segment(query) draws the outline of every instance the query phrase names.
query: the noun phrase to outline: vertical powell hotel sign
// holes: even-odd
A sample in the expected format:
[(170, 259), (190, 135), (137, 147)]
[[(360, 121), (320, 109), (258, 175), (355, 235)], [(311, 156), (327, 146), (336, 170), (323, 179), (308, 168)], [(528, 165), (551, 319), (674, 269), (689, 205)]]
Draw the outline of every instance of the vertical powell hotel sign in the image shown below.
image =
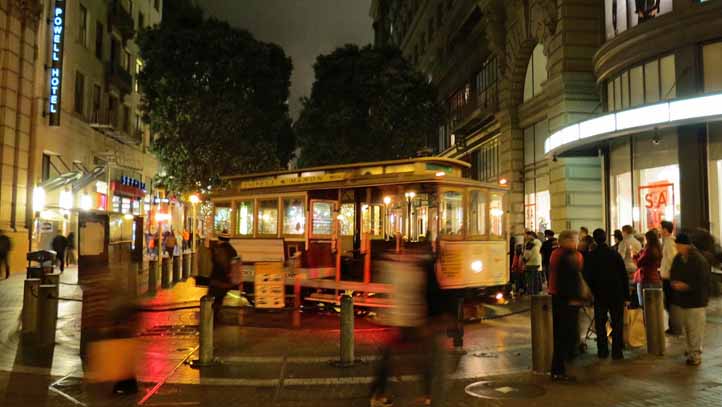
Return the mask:
[(49, 97), (48, 104), (49, 126), (60, 126), (60, 113), (61, 107), (63, 55), (64, 32), (65, 22), (65, 8), (66, 0), (55, 0), (51, 18), (51, 45), (50, 56), (51, 62), (49, 72)]

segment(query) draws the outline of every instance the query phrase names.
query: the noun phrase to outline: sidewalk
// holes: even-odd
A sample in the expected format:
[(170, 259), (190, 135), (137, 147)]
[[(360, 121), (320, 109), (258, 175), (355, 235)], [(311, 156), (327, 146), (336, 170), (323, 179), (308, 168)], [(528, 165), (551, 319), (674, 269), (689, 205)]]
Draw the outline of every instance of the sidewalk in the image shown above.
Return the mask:
[[(235, 324), (216, 327), (215, 351), (224, 363), (209, 368), (195, 369), (183, 363), (196, 358), (198, 310), (194, 306), (206, 290), (194, 286), (191, 280), (139, 301), (144, 311), (139, 336), (139, 377), (143, 384), (139, 395), (102, 401), (108, 405), (134, 405), (141, 401), (146, 405), (214, 405), (345, 406), (368, 405), (367, 394), (380, 348), (394, 333), (393, 329), (377, 325), (365, 318), (356, 321), (356, 356), (362, 362), (351, 368), (337, 368), (328, 363), (338, 357), (338, 316), (331, 313), (302, 313), (300, 328), (291, 329), (291, 314), (228, 308), (224, 311), (224, 322)], [(624, 362), (598, 361), (595, 356), (595, 345), (589, 341), (589, 354), (582, 356), (571, 369), (580, 382), (573, 385), (552, 384), (548, 377), (530, 374), (531, 359), (529, 314), (525, 313), (466, 325), (465, 354), (450, 358), (451, 368), (447, 406), (509, 405), (513, 406), (556, 405), (610, 405), (635, 406), (668, 404), (689, 405), (718, 405), (722, 397), (722, 347), (722, 301), (716, 299), (709, 307), (703, 366), (696, 368), (684, 366), (683, 340), (669, 337), (667, 356), (659, 358), (646, 356), (643, 350), (628, 351)], [(9, 281), (0, 281), (0, 397), (3, 405), (79, 405), (71, 400), (91, 405), (87, 388), (82, 385), (83, 370), (78, 355), (80, 302), (61, 300), (56, 349), (49, 357), (29, 357), (19, 346), (18, 333), (23, 276), (13, 276)], [(400, 367), (393, 372), (392, 387), (401, 405), (408, 405), (420, 391), (418, 364), (423, 357), (412, 352), (397, 356)], [(72, 285), (74, 272), (71, 268), (62, 277), (61, 297), (78, 299), (81, 294), (79, 287)], [(497, 400), (474, 398), (463, 391), (473, 381), (499, 380), (481, 389)], [(526, 307), (524, 303), (489, 308), (490, 312), (501, 314)], [(230, 298), (228, 304), (237, 304), (239, 300)]]

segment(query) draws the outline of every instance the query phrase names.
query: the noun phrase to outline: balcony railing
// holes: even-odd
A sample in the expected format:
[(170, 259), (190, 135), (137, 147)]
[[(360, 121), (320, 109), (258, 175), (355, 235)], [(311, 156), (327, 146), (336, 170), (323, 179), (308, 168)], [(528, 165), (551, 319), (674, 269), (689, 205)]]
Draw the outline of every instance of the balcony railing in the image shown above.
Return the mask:
[(109, 84), (115, 86), (121, 93), (126, 94), (130, 93), (132, 88), (132, 76), (125, 69), (118, 65), (111, 62), (106, 64), (106, 79)]
[(135, 24), (132, 16), (122, 4), (119, 0), (111, 0), (108, 12), (108, 25), (109, 29), (116, 28), (121, 35), (126, 40), (133, 37)]

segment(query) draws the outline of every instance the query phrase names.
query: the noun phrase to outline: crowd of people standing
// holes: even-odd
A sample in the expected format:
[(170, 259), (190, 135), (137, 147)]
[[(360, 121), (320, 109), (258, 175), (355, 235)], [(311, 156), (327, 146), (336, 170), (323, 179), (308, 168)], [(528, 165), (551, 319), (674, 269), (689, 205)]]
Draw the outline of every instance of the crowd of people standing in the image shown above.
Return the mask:
[[(662, 289), (668, 317), (668, 335), (679, 336), (683, 335), (686, 341), (686, 364), (693, 366), (700, 365), (705, 323), (705, 312), (711, 288), (712, 267), (719, 268), (722, 258), (722, 249), (710, 232), (699, 230), (675, 234), (674, 224), (664, 220), (658, 229), (652, 229), (640, 235), (629, 224), (613, 232), (614, 245), (609, 245), (606, 230), (596, 228), (590, 236), (588, 229), (583, 227), (578, 231), (563, 231), (558, 236), (551, 230), (544, 231), (544, 242), (540, 241), (535, 232), (526, 231), (523, 243), (515, 245), (511, 271), (512, 291), (518, 296), (539, 294), (545, 287), (552, 298), (554, 352), (552, 364), (552, 379), (559, 381), (572, 380), (566, 373), (565, 363), (572, 359), (580, 343), (579, 310), (586, 305), (594, 308), (594, 329), (597, 334), (597, 356), (602, 359), (610, 357), (616, 360), (623, 359), (625, 309), (644, 308), (644, 289)], [(609, 350), (608, 326), (611, 330), (611, 354)]]

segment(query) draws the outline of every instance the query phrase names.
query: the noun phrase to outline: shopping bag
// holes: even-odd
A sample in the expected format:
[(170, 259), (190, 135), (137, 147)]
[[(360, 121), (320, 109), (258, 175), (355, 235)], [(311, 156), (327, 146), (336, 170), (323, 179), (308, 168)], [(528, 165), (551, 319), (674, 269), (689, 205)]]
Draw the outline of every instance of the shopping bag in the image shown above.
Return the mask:
[(136, 377), (136, 366), (137, 342), (135, 338), (121, 338), (96, 341), (89, 343), (87, 357), (87, 368), (85, 374), (86, 379), (90, 382), (117, 382), (123, 380), (131, 379)]
[(624, 329), (623, 333), (625, 345), (630, 348), (637, 348), (645, 346), (646, 342), (646, 332), (644, 323), (643, 310), (640, 308), (630, 309), (625, 307), (624, 318)]

